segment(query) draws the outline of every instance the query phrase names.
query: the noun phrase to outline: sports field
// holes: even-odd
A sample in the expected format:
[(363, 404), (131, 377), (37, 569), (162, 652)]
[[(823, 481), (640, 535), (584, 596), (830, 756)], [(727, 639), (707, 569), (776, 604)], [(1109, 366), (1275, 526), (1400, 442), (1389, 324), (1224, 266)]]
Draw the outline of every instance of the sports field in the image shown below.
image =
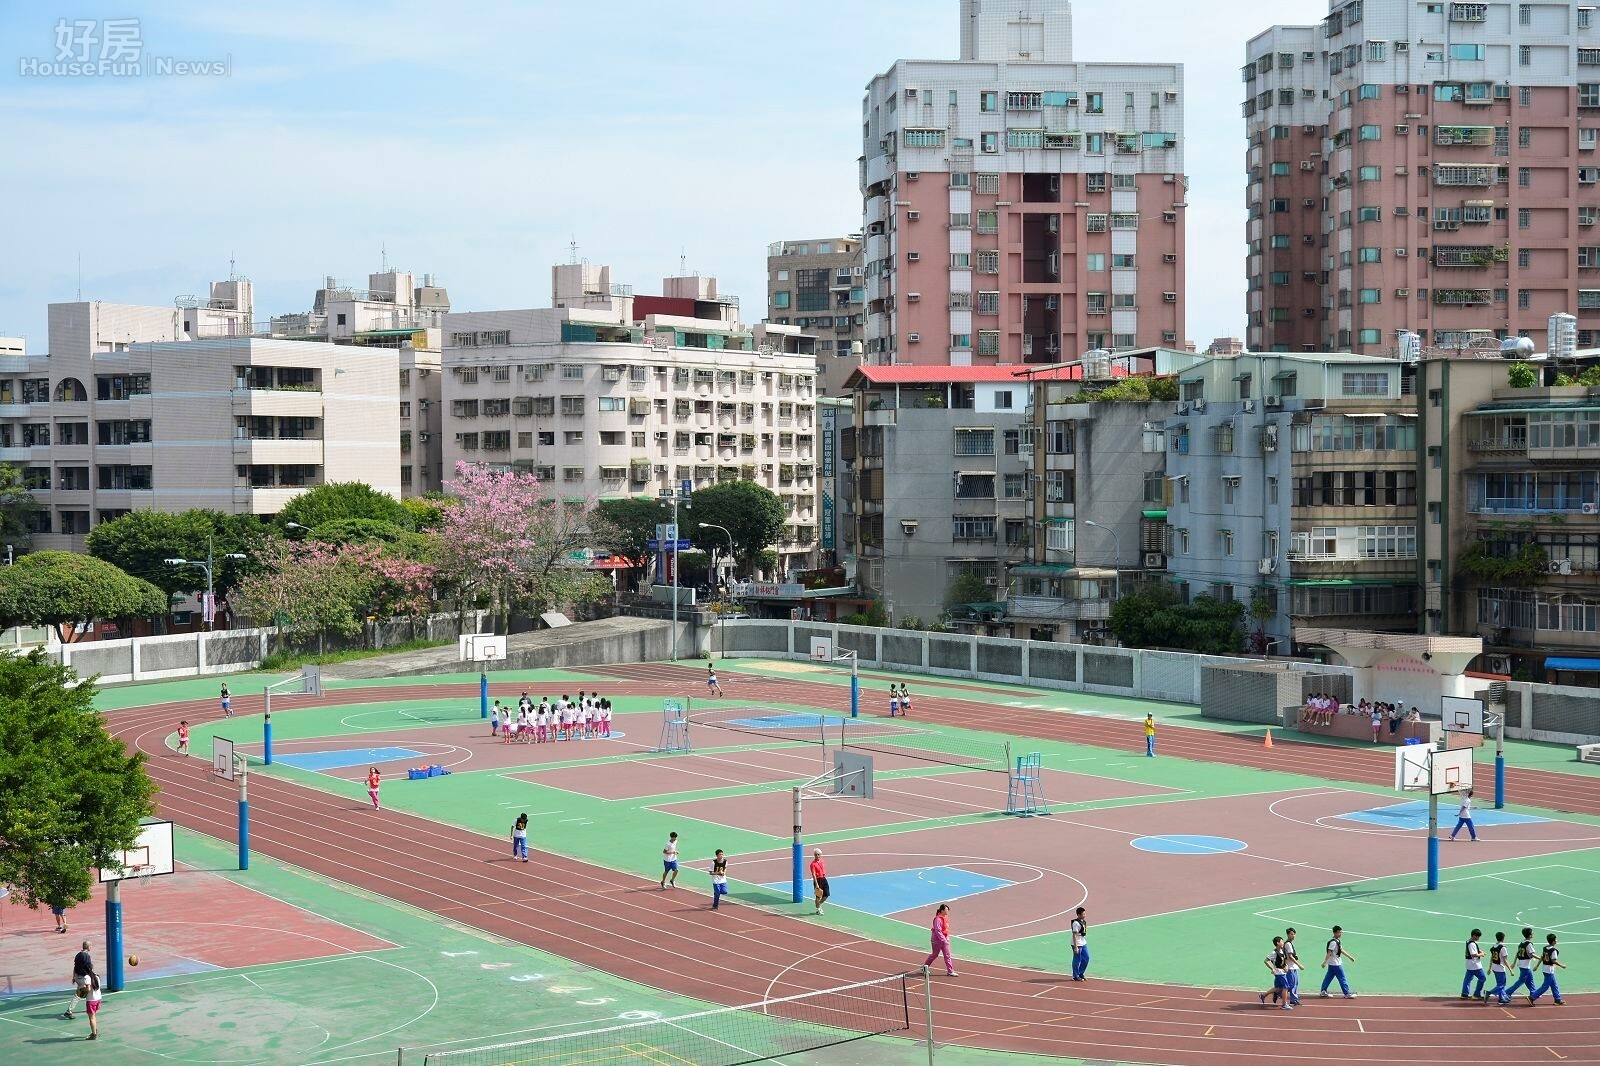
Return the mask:
[[(53, 943), (48, 922), (10, 908), (0, 935), (13, 986), (0, 1012), (0, 1058), (42, 1051), (67, 1063), (116, 1041), (158, 1057), (217, 1062), (221, 1046), (257, 1049), (233, 1060), (329, 1062), (393, 1057), (397, 1046), (487, 1042), (655, 1015), (676, 1016), (741, 997), (668, 995), (694, 955), (663, 957), (658, 981), (632, 971), (633, 983), (573, 961), (604, 934), (587, 900), (619, 893), (694, 926), (710, 955), (728, 950), (713, 922), (752, 913), (884, 945), (882, 974), (925, 947), (932, 907), (952, 902), (957, 961), (1057, 974), (1067, 968), (1066, 921), (1077, 905), (1089, 909), (1095, 978), (1194, 988), (1196, 995), (1252, 1005), (1270, 936), (1295, 924), (1310, 974), (1317, 974), (1328, 927), (1343, 925), (1352, 982), (1363, 995), (1454, 997), (1466, 932), (1535, 926), (1561, 935), (1567, 994), (1600, 991), (1600, 967), (1585, 964), (1600, 933), (1600, 776), (1550, 746), (1511, 744), (1512, 791), (1505, 811), (1479, 810), (1479, 841), (1443, 844), (1441, 890), (1423, 891), (1425, 810), (1388, 787), (1392, 756), (1360, 748), (1279, 742), (1267, 753), (1259, 728), (1212, 728), (1191, 708), (982, 683), (908, 678), (916, 697), (912, 718), (886, 719), (885, 675), (864, 673), (861, 717), (850, 718), (845, 676), (805, 662), (739, 660), (722, 664), (723, 699), (705, 699), (691, 670), (663, 665), (495, 676), (496, 698), (600, 690), (618, 709), (611, 739), (505, 745), (479, 717), (474, 675), (331, 687), (320, 700), (274, 700), (274, 765), (261, 766), (260, 675), (230, 679), (237, 717), (218, 721), (207, 706), (215, 681), (128, 686), (103, 693), (102, 705), (140, 715), (134, 737), (153, 757), (172, 803), (213, 810), (203, 835), (182, 832), (172, 883), (124, 889), (130, 951), (149, 944), (128, 992), (107, 999), (102, 1044), (80, 1047), (84, 1023), (60, 1021), (61, 992), (37, 993), (40, 966), (64, 970), (71, 953)], [(471, 833), (449, 861), (530, 889), (492, 905), (550, 953), (517, 944), (472, 908), (413, 899), (351, 853), (334, 880), (263, 859), (232, 871), (232, 787), (207, 773), (213, 734), (253, 756), (251, 790), (276, 781), (326, 797), (306, 820), (343, 819), (354, 852), (372, 819), (413, 818), (418, 884), (432, 863), (428, 825)], [(823, 773), (840, 750), (873, 759), (874, 797), (807, 799), (804, 842), (825, 852), (834, 895), (821, 919), (789, 897), (792, 786)], [(1048, 816), (1007, 816), (1008, 757), (1039, 753)], [(782, 1062), (890, 1062), (926, 1054), (907, 1041), (880, 1038)], [(688, 701), (693, 752), (659, 753), (663, 697)], [(709, 917), (709, 855), (720, 847), (730, 856), (731, 913)], [(538, 880), (557, 857), (593, 865), (595, 884), (568, 883), (564, 897)], [(668, 832), (678, 832), (685, 866), (675, 892), (659, 893), (660, 850)], [(532, 864), (512, 863), (508, 828), (518, 812), (529, 814)], [(271, 807), (260, 847), (293, 858), (293, 839)], [(799, 990), (802, 971), (785, 969), (752, 986), (771, 996)], [(369, 811), (363, 777), (372, 763), (384, 770), (383, 812)], [(169, 753), (179, 713), (194, 724), (191, 758)], [(1159, 715), (1158, 756), (1145, 758), (1140, 722), (1148, 709)], [(73, 915), (74, 930), (103, 940), (94, 904)], [(406, 767), (437, 763), (450, 775), (408, 781)], [(387, 837), (373, 868), (407, 864)], [(948, 1047), (948, 1061), (976, 1061), (985, 1053)], [(1480, 806), (1490, 807), (1487, 768), (1480, 764)]]

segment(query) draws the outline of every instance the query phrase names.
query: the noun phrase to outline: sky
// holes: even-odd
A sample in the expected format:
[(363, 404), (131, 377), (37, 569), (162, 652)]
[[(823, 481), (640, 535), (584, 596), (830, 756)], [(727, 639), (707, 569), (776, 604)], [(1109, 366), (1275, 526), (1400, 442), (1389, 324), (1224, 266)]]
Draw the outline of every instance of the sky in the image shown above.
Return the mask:
[[(24, 335), (31, 353), (46, 351), (46, 304), (79, 298), (91, 299), (164, 306), (236, 271), (254, 280), (257, 318), (307, 309), (325, 274), (360, 287), (384, 264), (436, 276), (459, 311), (549, 305), (551, 265), (578, 257), (613, 266), (612, 279), (648, 293), (681, 267), (718, 277), (721, 292), (741, 297), (746, 322), (764, 314), (766, 245), (859, 231), (860, 108), (865, 84), (897, 59), (954, 58), (958, 53), (958, 0), (704, 1), (695, 5), (619, 0), (597, 7), (571, 0), (235, 4), (0, 1), (0, 187), (6, 223), (0, 270), (0, 335)], [(1328, 10), (1323, 0), (1080, 0), (1074, 6), (1074, 51), (1080, 60), (1184, 63), (1188, 211), (1188, 340), (1244, 335), (1242, 63), (1247, 39), (1274, 23), (1313, 23)], [(24, 61), (56, 59), (58, 21), (90, 23), (98, 59), (107, 19), (130, 19), (144, 58), (224, 64), (225, 73), (106, 78), (50, 78), (24, 73)]]

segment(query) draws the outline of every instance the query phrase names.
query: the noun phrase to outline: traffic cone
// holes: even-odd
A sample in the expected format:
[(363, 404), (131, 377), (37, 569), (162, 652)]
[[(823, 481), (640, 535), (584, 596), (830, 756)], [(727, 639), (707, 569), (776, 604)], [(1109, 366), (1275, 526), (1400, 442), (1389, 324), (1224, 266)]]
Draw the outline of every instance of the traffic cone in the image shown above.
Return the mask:
[(1274, 748), (1271, 730), (1270, 728), (1266, 730), (1264, 741), (1264, 747), (1268, 749)]

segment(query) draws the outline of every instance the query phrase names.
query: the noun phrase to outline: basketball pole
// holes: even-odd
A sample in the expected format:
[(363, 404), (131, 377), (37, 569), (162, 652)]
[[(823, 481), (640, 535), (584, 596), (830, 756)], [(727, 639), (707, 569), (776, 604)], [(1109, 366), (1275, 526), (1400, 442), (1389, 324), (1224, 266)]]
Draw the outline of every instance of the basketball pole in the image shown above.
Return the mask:
[(1439, 860), (1438, 821), (1439, 797), (1433, 786), (1432, 780), (1433, 772), (1433, 755), (1429, 754), (1429, 808), (1427, 850), (1427, 889), (1431, 891), (1438, 889), (1439, 873)]
[(1496, 744), (1494, 778), (1494, 808), (1498, 810), (1504, 808), (1505, 798), (1504, 792), (1505, 786), (1505, 765), (1504, 748), (1505, 714), (1496, 715)]
[(799, 903), (803, 900), (802, 885), (803, 855), (802, 828), (802, 789), (796, 786), (793, 790), (793, 813), (792, 874), (792, 902)]
[(860, 696), (859, 673), (859, 654), (852, 654), (851, 661), (852, 668), (850, 690), (850, 702), (851, 718), (859, 717), (859, 700)]
[(487, 659), (480, 659), (480, 718), (486, 720), (489, 716), (489, 687), (487, 673)]
[(247, 789), (248, 766), (246, 758), (241, 755), (236, 755), (236, 773), (239, 783), (238, 814), (238, 867), (241, 871), (249, 869), (249, 811)]
[(107, 974), (106, 991), (122, 992), (124, 982), (123, 933), (122, 918), (121, 877), (109, 882), (106, 887), (106, 932)]

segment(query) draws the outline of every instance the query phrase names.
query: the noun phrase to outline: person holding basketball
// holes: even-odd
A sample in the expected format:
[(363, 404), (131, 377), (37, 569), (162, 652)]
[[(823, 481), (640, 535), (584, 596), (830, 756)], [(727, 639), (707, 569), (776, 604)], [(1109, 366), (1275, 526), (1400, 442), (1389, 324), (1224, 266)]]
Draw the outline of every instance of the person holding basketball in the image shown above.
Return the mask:
[(367, 778), (367, 788), (374, 810), (380, 810), (380, 798), (381, 774), (375, 766), (370, 766)]

